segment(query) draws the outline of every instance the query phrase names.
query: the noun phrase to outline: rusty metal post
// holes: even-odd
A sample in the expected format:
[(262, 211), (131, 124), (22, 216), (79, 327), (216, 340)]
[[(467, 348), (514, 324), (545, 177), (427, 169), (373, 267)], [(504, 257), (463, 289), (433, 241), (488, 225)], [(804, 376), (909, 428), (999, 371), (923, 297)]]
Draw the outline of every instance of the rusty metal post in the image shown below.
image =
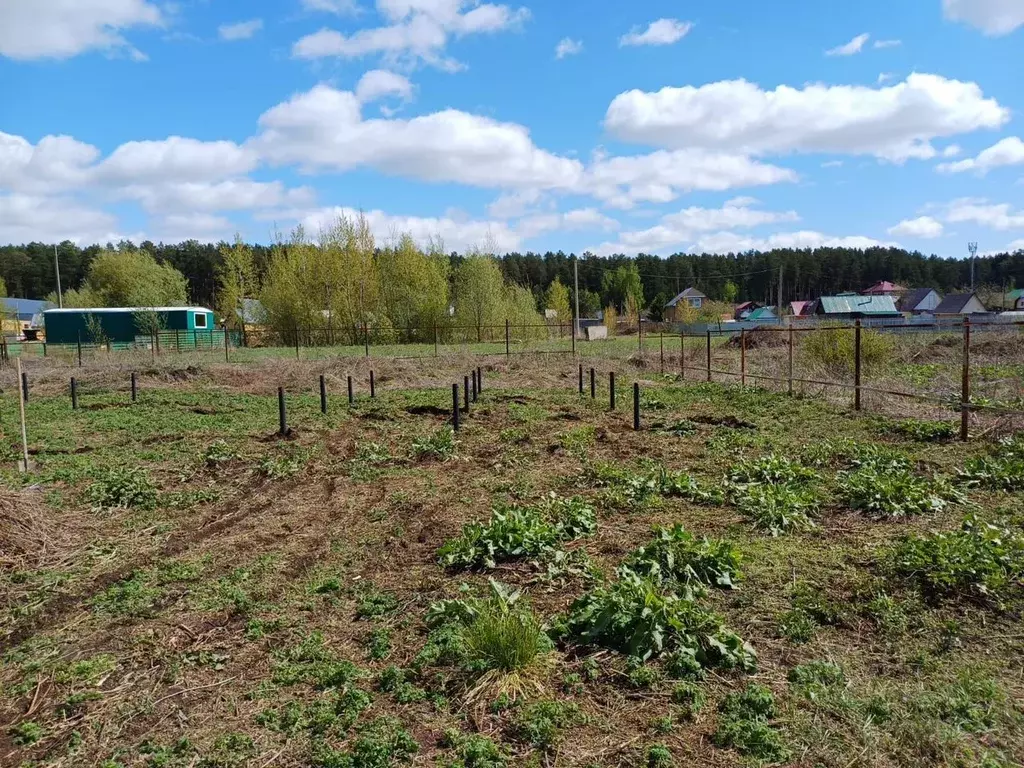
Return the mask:
[(746, 385), (746, 329), (741, 329), (740, 340), (741, 338), (741, 357), (740, 361), (741, 375), (741, 385), (745, 387)]
[(862, 407), (862, 392), (861, 388), (862, 382), (862, 333), (861, 320), (855, 320), (855, 366), (854, 375), (855, 379), (854, 384), (854, 407), (856, 411), (860, 411)]
[(792, 395), (793, 393), (794, 352), (794, 330), (791, 326), (788, 330), (788, 394)]
[(965, 317), (963, 327), (963, 359), (961, 405), (961, 423), (960, 438), (965, 442), (969, 440), (970, 393), (970, 342), (971, 326), (969, 317)]
[(707, 381), (709, 384), (712, 380), (712, 360), (711, 337), (711, 331), (709, 328), (706, 333), (706, 339), (707, 343), (706, 350), (707, 374)]

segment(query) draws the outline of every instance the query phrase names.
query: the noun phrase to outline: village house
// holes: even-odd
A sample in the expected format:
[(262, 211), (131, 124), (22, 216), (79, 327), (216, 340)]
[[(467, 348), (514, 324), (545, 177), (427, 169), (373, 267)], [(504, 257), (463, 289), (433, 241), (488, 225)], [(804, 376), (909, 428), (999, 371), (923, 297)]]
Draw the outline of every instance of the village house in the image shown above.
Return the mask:
[(899, 310), (905, 314), (917, 315), (933, 313), (942, 300), (938, 292), (930, 288), (918, 288), (908, 292), (901, 297), (898, 306)]
[(947, 316), (981, 314), (988, 313), (985, 305), (980, 301), (975, 293), (966, 293), (964, 294), (952, 294), (945, 297), (934, 310), (935, 316)]
[(690, 287), (683, 291), (666, 304), (664, 314), (665, 320), (669, 322), (682, 322), (685, 316), (681, 310), (688, 308), (697, 309), (702, 308), (704, 302), (707, 298), (704, 294), (692, 287)]

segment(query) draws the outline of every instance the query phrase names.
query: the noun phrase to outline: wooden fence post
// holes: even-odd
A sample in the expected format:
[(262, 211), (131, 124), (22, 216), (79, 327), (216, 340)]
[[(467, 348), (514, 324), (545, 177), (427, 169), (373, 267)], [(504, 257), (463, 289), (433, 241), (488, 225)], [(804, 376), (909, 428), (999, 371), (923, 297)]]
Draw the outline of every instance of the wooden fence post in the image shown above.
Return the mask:
[(370, 357), (369, 346), (369, 337), (368, 322), (364, 321), (364, 349), (365, 357)]
[(583, 393), (583, 365), (579, 363), (578, 370), (578, 392), (581, 396)]
[(369, 372), (370, 394), (370, 398), (375, 398), (375, 378), (374, 371), (371, 369)]
[(665, 371), (664, 364), (664, 333), (663, 331), (659, 334), (660, 348), (660, 365), (659, 372), (663, 375)]
[(685, 382), (685, 334), (681, 330), (680, 335), (680, 380)]

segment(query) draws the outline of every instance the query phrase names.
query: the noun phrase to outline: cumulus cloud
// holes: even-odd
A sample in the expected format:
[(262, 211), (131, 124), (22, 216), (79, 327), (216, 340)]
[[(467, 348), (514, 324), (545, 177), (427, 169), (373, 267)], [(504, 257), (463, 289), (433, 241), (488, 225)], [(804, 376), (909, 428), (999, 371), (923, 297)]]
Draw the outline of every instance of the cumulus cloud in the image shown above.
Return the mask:
[(362, 75), (355, 89), (356, 98), (362, 103), (368, 103), (389, 96), (397, 97), (404, 101), (412, 99), (413, 86), (409, 79), (399, 74), (386, 70), (372, 70)]
[(873, 44), (874, 49), (885, 49), (899, 47), (902, 45), (902, 40), (896, 39), (888, 39), (884, 40), (876, 40)]
[(230, 24), (225, 24), (218, 27), (218, 35), (222, 40), (229, 41), (234, 41), (252, 38), (263, 27), (263, 23), (262, 19), (254, 19)]
[(164, 140), (132, 141), (121, 145), (93, 170), (95, 181), (106, 183), (123, 184), (153, 182), (210, 181), (247, 173), (255, 169), (258, 159), (253, 151), (230, 141), (202, 141), (186, 137), (172, 136)]
[(87, 179), (88, 169), (100, 155), (100, 151), (95, 147), (68, 136), (46, 136), (34, 145), (23, 137), (0, 132), (0, 189), (37, 193), (58, 191), (84, 183)]
[(929, 239), (940, 237), (944, 231), (943, 224), (931, 216), (922, 216), (917, 218), (902, 221), (887, 230), (890, 235)]
[(581, 53), (583, 49), (583, 45), (582, 41), (576, 40), (566, 37), (561, 40), (557, 45), (555, 51), (556, 58), (560, 60), (568, 56), (575, 55)]
[[(601, 254), (620, 253), (641, 253), (664, 254), (677, 252), (699, 246), (710, 237), (709, 233), (717, 233), (714, 237), (723, 238), (727, 236), (742, 237), (733, 232), (720, 230), (749, 229), (769, 224), (798, 221), (800, 216), (794, 211), (775, 212), (752, 208), (758, 201), (748, 197), (741, 197), (726, 202), (721, 208), (713, 209), (698, 207), (690, 207), (662, 217), (657, 225), (646, 229), (622, 232), (615, 242), (606, 242), (597, 247), (596, 251)], [(736, 249), (726, 247), (725, 251)]]
[(946, 173), (960, 173), (970, 171), (983, 175), (996, 168), (1024, 164), (1024, 141), (1015, 136), (1006, 138), (979, 153), (976, 158), (969, 158), (953, 163), (944, 163), (937, 166), (938, 171)]
[(516, 225), (516, 230), (525, 240), (547, 232), (566, 231), (580, 231), (613, 230), (619, 227), (619, 222), (601, 213), (592, 207), (561, 212), (544, 213), (527, 216), (519, 220)]
[(642, 32), (639, 27), (635, 27), (628, 33), (622, 36), (619, 41), (620, 47), (631, 46), (655, 46), (670, 45), (676, 43), (688, 34), (694, 25), (690, 22), (686, 22), (671, 18), (663, 18), (652, 22)]
[(306, 10), (333, 13), (339, 15), (354, 15), (359, 13), (359, 7), (356, 0), (301, 0), (302, 7)]
[(961, 198), (951, 202), (946, 206), (944, 218), (948, 223), (970, 223), (1000, 231), (1013, 229), (1024, 228), (1024, 210), (1013, 210), (1010, 204), (994, 204), (983, 198)]
[(527, 8), (514, 9), (506, 5), (475, 4), (470, 0), (377, 0), (377, 10), (389, 23), (382, 26), (365, 28), (348, 35), (326, 28), (302, 38), (293, 45), (292, 55), (301, 59), (315, 59), (331, 57), (351, 59), (379, 53), (389, 62), (408, 65), (421, 62), (447, 70), (457, 70), (461, 65), (443, 54), (450, 37), (496, 32), (517, 27), (530, 17)]
[(844, 57), (854, 55), (860, 53), (870, 38), (869, 34), (865, 33), (857, 36), (847, 43), (825, 51), (827, 56), (840, 56)]
[(67, 59), (91, 50), (126, 52), (134, 58), (145, 58), (120, 35), (121, 30), (137, 27), (157, 26), (163, 23), (162, 14), (156, 5), (145, 0), (3, 0), (0, 4), (0, 55), (19, 60), (27, 60), (44, 58)]
[(19, 243), (34, 241), (50, 242), (68, 240), (78, 243), (88, 243), (116, 241), (122, 238), (116, 232), (117, 222), (114, 216), (99, 209), (85, 205), (71, 198), (42, 196), (14, 193), (5, 195), (0, 194), (0, 242)]
[(307, 171), (325, 170), (345, 171), (360, 167), (371, 167), (388, 174), (436, 182), (455, 182), (487, 188), (515, 187), (552, 189), (577, 187), (583, 170), (580, 161), (558, 156), (536, 147), (525, 127), (451, 109), (409, 119), (363, 119), (356, 95), (321, 84), (268, 110), (258, 120), (263, 131), (248, 145), (275, 164), (296, 164)]
[(941, 76), (914, 73), (903, 82), (887, 87), (808, 85), (799, 89), (782, 85), (769, 92), (746, 80), (721, 81), (701, 86), (667, 87), (655, 92), (632, 90), (616, 95), (606, 112), (605, 127), (612, 135), (623, 140), (668, 148), (699, 147), (745, 153), (823, 152), (871, 155), (894, 162), (935, 157), (931, 140), (1004, 125), (1010, 118), (1010, 110), (984, 95), (978, 84), (947, 79)]
[(1024, 5), (1018, 0), (943, 0), (943, 10), (947, 19), (972, 25), (988, 35), (995, 36), (1007, 35), (1024, 25)]
[(724, 191), (736, 188), (768, 185), (797, 181), (797, 174), (791, 170), (759, 162), (744, 155), (699, 149), (682, 149), (671, 151), (660, 150), (646, 155), (607, 157), (598, 156), (587, 169), (579, 189), (616, 208), (629, 209), (639, 202), (662, 203), (670, 202), (684, 193), (697, 190), (708, 191)]

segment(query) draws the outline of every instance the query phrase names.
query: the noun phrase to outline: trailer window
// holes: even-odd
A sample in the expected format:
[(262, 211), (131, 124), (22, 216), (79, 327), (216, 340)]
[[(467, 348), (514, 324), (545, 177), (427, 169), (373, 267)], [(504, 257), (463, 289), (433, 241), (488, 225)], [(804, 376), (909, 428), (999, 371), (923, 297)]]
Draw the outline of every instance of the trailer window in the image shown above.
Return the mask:
[(195, 325), (195, 329), (207, 329), (207, 317), (206, 313), (197, 313), (194, 315)]

